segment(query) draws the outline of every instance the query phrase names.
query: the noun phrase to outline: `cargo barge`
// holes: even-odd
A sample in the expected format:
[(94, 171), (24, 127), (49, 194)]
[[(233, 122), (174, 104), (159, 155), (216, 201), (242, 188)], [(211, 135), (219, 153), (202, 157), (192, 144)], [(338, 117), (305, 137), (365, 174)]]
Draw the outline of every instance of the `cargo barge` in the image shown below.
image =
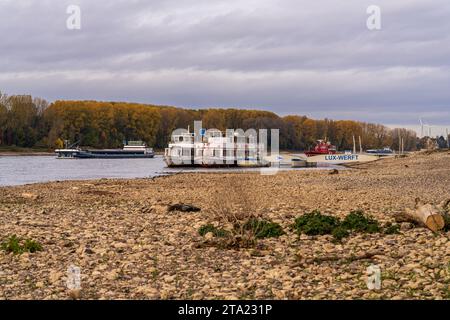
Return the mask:
[(148, 148), (143, 142), (139, 141), (130, 141), (121, 149), (87, 149), (85, 150), (78, 148), (57, 149), (55, 152), (57, 154), (57, 158), (62, 159), (72, 158), (85, 159), (131, 159), (150, 158), (154, 158), (155, 154), (152, 148)]

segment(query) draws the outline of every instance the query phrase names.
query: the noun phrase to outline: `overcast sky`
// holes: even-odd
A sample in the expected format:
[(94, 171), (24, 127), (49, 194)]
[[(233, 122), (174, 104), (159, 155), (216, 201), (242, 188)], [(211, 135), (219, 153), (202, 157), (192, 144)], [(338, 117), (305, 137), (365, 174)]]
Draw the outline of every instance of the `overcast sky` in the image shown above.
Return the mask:
[[(271, 110), (281, 115), (299, 114), (317, 118), (352, 119), (417, 128), (420, 116), (426, 122), (442, 128), (435, 128), (436, 133), (446, 126), (450, 126), (450, 0), (171, 0), (0, 0), (0, 90), (9, 94), (30, 94), (48, 99), (88, 99), (141, 102), (199, 108), (206, 107), (235, 107)], [(366, 27), (367, 7), (373, 4), (381, 7), (382, 29), (372, 32)], [(81, 7), (81, 30), (67, 30), (67, 7), (73, 4)]]

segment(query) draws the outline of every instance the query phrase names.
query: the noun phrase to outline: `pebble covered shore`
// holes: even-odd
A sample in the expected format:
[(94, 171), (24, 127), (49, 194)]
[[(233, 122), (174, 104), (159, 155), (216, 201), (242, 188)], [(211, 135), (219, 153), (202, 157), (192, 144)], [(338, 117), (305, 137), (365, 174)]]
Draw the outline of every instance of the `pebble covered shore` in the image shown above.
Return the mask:
[[(403, 223), (399, 234), (356, 234), (344, 239), (341, 243), (333, 242), (329, 235), (319, 236), (298, 235), (290, 229), (295, 217), (316, 209), (326, 214), (342, 217), (352, 210), (360, 209), (382, 222), (393, 222), (393, 213), (414, 207), (415, 197), (434, 204), (450, 198), (450, 154), (446, 152), (414, 155), (399, 159), (385, 159), (331, 175), (328, 171), (289, 171), (267, 176), (256, 173), (189, 173), (151, 179), (82, 181), (59, 182), (0, 188), (0, 242), (13, 235), (38, 241), (42, 246), (42, 251), (14, 255), (0, 249), (0, 299), (314, 299), (450, 299), (450, 232), (434, 233), (427, 229)], [(205, 244), (206, 239), (198, 234), (198, 229), (207, 223), (214, 223), (211, 213), (220, 202), (243, 195), (233, 195), (237, 183), (245, 187), (248, 206), (283, 226), (286, 234), (278, 238), (262, 239), (254, 248), (227, 249)], [(81, 290), (74, 292), (66, 289), (66, 271), (71, 264), (81, 268)], [(368, 290), (366, 270), (371, 263), (381, 267), (382, 285), (381, 290)], [(175, 203), (186, 203), (202, 208), (199, 212), (169, 212), (164, 208)], [(336, 259), (317, 262), (313, 258), (329, 256), (344, 257), (358, 256), (370, 251), (381, 252), (369, 259)], [(223, 190), (231, 190), (224, 196)]]

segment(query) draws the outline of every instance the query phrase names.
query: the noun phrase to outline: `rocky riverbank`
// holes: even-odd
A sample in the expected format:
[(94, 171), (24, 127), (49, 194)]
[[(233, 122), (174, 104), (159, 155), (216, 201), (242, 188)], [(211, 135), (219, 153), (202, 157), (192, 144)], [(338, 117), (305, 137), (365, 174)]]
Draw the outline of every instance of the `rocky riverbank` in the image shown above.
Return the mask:
[[(407, 207), (413, 208), (415, 197), (434, 204), (450, 197), (450, 154), (446, 153), (414, 154), (403, 159), (387, 159), (330, 175), (328, 171), (290, 171), (271, 176), (247, 173), (182, 174), (154, 179), (60, 182), (14, 187), (0, 188), (0, 241), (5, 241), (12, 235), (36, 241), (43, 247), (41, 252), (15, 254), (0, 250), (0, 299), (115, 299), (119, 298), (148, 299), (362, 299), (450, 299), (450, 232), (434, 233), (427, 229), (403, 223), (399, 234), (353, 234), (337, 243), (330, 235), (317, 236), (298, 235), (290, 228), (295, 218), (314, 209), (341, 218), (353, 210), (360, 209), (382, 223), (393, 222), (393, 215)], [(280, 224), (286, 233), (280, 237), (259, 240), (252, 248), (222, 248), (199, 235), (198, 229), (207, 223), (216, 224), (217, 213), (230, 203), (258, 213), (266, 219)], [(81, 268), (81, 291), (69, 291), (66, 287), (66, 274), (70, 264)], [(366, 270), (372, 263), (381, 268), (382, 286), (381, 290), (368, 290)], [(200, 208), (198, 212), (167, 211), (168, 205), (185, 202)], [(377, 253), (366, 257), (367, 252)]]

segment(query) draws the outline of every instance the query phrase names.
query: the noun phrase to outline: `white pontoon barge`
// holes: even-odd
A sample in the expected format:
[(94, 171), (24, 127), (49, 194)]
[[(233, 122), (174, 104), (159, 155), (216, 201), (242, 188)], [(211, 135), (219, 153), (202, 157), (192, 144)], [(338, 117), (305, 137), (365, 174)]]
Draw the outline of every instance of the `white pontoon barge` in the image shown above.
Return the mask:
[(205, 135), (196, 138), (195, 134), (187, 132), (179, 135), (173, 135), (171, 142), (165, 150), (164, 159), (168, 167), (183, 166), (224, 167), (262, 167), (269, 166), (270, 162), (264, 160), (265, 150), (265, 144), (257, 142), (257, 137), (249, 136), (223, 136), (222, 132), (217, 130), (208, 130)]

